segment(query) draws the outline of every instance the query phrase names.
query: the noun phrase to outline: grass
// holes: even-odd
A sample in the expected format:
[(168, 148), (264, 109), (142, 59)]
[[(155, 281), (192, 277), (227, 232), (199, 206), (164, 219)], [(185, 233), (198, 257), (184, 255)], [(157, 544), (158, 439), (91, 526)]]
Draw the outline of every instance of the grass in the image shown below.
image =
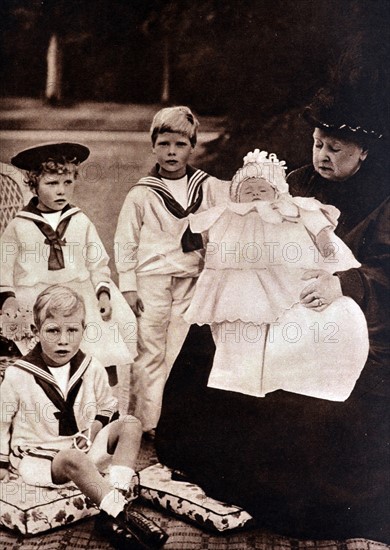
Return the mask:
[[(5, 130), (100, 130), (144, 132), (148, 132), (153, 116), (163, 105), (157, 104), (131, 104), (88, 102), (82, 102), (61, 106), (52, 106), (38, 99), (32, 98), (0, 98), (0, 129)], [(204, 132), (215, 131), (221, 127), (222, 121), (221, 117), (202, 116), (200, 129)]]

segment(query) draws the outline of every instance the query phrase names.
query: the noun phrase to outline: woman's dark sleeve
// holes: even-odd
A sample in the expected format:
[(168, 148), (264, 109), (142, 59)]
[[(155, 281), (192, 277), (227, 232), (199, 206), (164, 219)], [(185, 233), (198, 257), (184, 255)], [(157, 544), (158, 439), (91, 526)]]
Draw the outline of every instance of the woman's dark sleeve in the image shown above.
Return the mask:
[(381, 363), (389, 356), (390, 326), (387, 313), (387, 306), (389, 299), (390, 278), (389, 267), (389, 232), (390, 200), (387, 199), (349, 234), (345, 240), (346, 244), (351, 248), (357, 259), (361, 263), (361, 267), (342, 272), (336, 273), (340, 280), (343, 294), (350, 297), (356, 301), (364, 312), (367, 322), (370, 340), (370, 356)]
[(382, 300), (388, 296), (389, 288), (389, 276), (390, 240), (389, 231), (390, 209), (390, 200), (386, 199), (364, 222), (348, 235), (347, 244), (351, 247), (362, 267), (336, 273), (341, 283), (343, 294), (352, 298), (364, 309), (368, 307), (374, 299), (379, 307), (383, 308), (384, 304)]

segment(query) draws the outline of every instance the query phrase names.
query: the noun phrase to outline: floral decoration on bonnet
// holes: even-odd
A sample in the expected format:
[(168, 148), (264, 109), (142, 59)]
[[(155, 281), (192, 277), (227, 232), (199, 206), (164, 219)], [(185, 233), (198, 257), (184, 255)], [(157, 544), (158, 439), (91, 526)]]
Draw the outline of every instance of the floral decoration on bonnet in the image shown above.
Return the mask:
[(244, 162), (242, 167), (238, 169), (233, 178), (230, 187), (230, 197), (234, 202), (238, 202), (239, 191), (242, 183), (247, 180), (253, 178), (262, 178), (268, 181), (275, 190), (278, 196), (289, 192), (289, 188), (286, 179), (286, 171), (287, 167), (284, 160), (279, 160), (276, 154), (261, 150), (257, 148), (247, 154), (243, 159)]

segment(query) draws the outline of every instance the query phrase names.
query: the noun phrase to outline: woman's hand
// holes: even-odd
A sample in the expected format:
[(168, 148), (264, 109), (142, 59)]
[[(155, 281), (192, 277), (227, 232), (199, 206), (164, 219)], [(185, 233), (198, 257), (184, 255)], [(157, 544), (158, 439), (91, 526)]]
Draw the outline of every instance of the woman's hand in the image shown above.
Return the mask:
[(124, 297), (134, 313), (136, 317), (139, 317), (142, 311), (143, 313), (144, 310), (144, 306), (142, 301), (138, 296), (137, 291), (126, 291), (128, 292), (123, 292)]
[(340, 282), (337, 276), (329, 274), (329, 273), (323, 270), (308, 270), (303, 275), (302, 280), (313, 280), (310, 284), (303, 289), (300, 295), (300, 302), (306, 307), (318, 311), (322, 311), (332, 303), (336, 299), (343, 295)]
[(112, 308), (109, 294), (105, 292), (102, 292), (99, 296), (99, 308), (101, 316), (103, 321), (109, 321), (111, 318), (112, 312)]

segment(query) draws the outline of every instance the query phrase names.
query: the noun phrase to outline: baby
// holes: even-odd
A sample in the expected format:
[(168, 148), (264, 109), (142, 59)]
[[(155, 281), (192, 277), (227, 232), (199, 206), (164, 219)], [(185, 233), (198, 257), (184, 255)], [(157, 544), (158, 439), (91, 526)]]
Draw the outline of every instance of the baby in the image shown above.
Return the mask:
[[(207, 247), (204, 270), (199, 278), (191, 304), (185, 315), (187, 322), (211, 325), (216, 346), (213, 368), (210, 374), (208, 386), (260, 397), (279, 388), (328, 399), (343, 400), (348, 396), (365, 362), (368, 351), (368, 339), (365, 318), (357, 304), (350, 298), (341, 297), (330, 304), (315, 296), (305, 304), (300, 304), (300, 294), (308, 284), (307, 280), (311, 270), (322, 269), (332, 273), (360, 266), (346, 245), (334, 233), (339, 213), (335, 207), (323, 204), (313, 198), (291, 197), (285, 178), (285, 163), (272, 154), (257, 149), (244, 157), (244, 164), (233, 177), (230, 188), (231, 202), (195, 215), (190, 215), (190, 227), (193, 232), (207, 232)], [(337, 338), (332, 339), (331, 331), (332, 327), (337, 331)], [(337, 364), (337, 373), (328, 371)], [(345, 345), (349, 355), (342, 353)], [(318, 336), (319, 326), (324, 333)]]

